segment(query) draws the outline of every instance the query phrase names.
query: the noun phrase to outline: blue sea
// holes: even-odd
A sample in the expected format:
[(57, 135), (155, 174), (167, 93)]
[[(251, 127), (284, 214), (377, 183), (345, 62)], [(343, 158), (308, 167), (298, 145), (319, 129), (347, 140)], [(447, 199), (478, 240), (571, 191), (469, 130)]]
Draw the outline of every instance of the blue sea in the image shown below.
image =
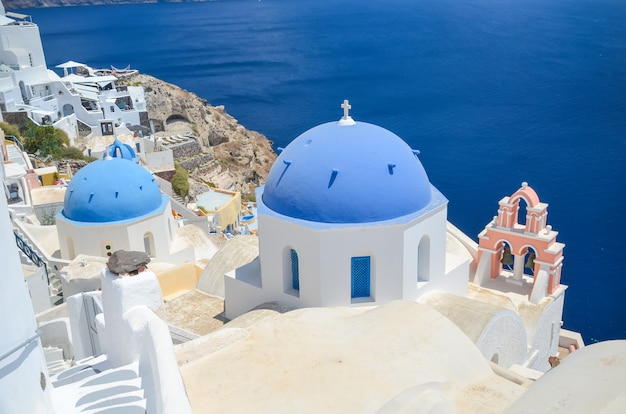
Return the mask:
[(619, 259), (625, 250), (626, 160), (626, 2), (622, 0), (328, 0), (306, 1), (282, 0), (227, 0), (202, 3), (164, 3), (23, 10), (39, 25), (49, 68), (71, 59), (96, 67), (132, 67), (193, 92), (215, 105), (221, 105), (242, 124), (264, 134), (279, 148), (316, 124), (341, 118), (341, 101), (350, 99), (354, 119), (377, 124), (392, 131), (416, 148), (433, 184), (449, 198), (449, 219), (474, 239), (497, 212), (499, 200), (515, 191), (526, 180), (549, 205), (548, 223), (559, 232), (558, 240), (566, 244), (562, 282), (568, 286), (563, 320), (566, 328), (581, 332), (586, 342), (626, 337), (626, 275)]

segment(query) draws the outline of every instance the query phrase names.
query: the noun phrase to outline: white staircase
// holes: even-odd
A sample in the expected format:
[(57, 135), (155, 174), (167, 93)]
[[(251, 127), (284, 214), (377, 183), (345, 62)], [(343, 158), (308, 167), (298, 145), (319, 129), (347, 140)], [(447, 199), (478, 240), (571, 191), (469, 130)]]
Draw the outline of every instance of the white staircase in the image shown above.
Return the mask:
[(55, 390), (53, 394), (58, 396), (55, 402), (57, 411), (69, 414), (74, 413), (86, 413), (93, 414), (97, 413), (118, 414), (145, 414), (147, 405), (141, 380), (138, 376), (138, 362), (116, 368), (112, 368), (104, 355), (80, 361), (73, 367), (50, 377), (50, 381)]
[(63, 295), (61, 282), (57, 276), (54, 272), (49, 272), (49, 278), (50, 283), (49, 285), (51, 305), (55, 306), (61, 304), (63, 301)]
[(48, 346), (43, 348), (45, 359), (47, 363), (48, 372), (51, 376), (58, 373), (68, 369), (72, 366), (73, 361), (66, 361), (61, 347)]
[(22, 152), (18, 146), (13, 144), (8, 144), (6, 146), (8, 158), (13, 162), (19, 164), (25, 168), (29, 168), (26, 164), (26, 163), (22, 154)]

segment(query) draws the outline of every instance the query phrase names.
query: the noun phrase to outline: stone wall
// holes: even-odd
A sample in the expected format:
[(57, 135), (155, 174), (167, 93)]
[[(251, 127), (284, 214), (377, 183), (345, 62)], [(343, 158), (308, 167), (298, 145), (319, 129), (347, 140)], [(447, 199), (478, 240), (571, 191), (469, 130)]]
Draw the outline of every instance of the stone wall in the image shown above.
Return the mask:
[(172, 170), (168, 171), (163, 171), (155, 172), (154, 174), (163, 179), (169, 182), (171, 182), (172, 179), (175, 173), (175, 170)]
[(188, 171), (193, 171), (198, 170), (207, 165), (212, 165), (214, 160), (214, 154), (200, 154), (202, 155), (195, 156), (191, 158), (181, 160), (177, 160), (180, 166), (184, 168)]
[(2, 112), (3, 123), (4, 122), (16, 125), (21, 125), (28, 117), (26, 112)]
[[(187, 158), (195, 156), (202, 153), (202, 149), (200, 145), (195, 141), (190, 141), (180, 144), (167, 146), (168, 149), (172, 150), (174, 159)], [(214, 154), (210, 154), (211, 156)]]
[(65, 173), (67, 170), (68, 163), (70, 168), (73, 175), (79, 170), (87, 164), (87, 162), (82, 160), (60, 160), (56, 162), (56, 167), (60, 174)]

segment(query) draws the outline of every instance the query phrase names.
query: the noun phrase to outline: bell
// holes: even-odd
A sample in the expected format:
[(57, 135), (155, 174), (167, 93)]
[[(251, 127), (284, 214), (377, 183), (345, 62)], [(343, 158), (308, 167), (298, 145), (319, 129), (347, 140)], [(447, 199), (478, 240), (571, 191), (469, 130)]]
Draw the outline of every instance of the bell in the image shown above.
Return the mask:
[(528, 256), (528, 258), (525, 264), (525, 268), (527, 268), (533, 270), (534, 270), (534, 262), (535, 254), (532, 252), (530, 252)]
[(513, 265), (513, 258), (511, 252), (510, 247), (506, 246), (504, 249), (503, 254), (501, 261), (503, 265), (509, 266)]

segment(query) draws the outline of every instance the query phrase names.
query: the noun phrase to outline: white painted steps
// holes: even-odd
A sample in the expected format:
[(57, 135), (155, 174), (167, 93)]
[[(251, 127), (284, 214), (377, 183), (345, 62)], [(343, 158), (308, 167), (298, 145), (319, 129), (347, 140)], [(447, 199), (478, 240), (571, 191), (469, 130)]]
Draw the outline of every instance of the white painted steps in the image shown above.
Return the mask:
[(53, 394), (57, 411), (70, 414), (75, 413), (82, 413), (93, 414), (97, 413), (116, 414), (145, 414), (147, 403), (138, 373), (138, 362), (116, 368), (111, 368), (106, 356), (102, 355), (97, 357), (89, 358), (77, 362), (75, 366), (50, 377), (51, 384), (55, 389)]
[(43, 348), (45, 358), (49, 375), (53, 375), (59, 373), (68, 369), (72, 367), (73, 361), (66, 361), (63, 353), (63, 349), (58, 347), (48, 346)]

